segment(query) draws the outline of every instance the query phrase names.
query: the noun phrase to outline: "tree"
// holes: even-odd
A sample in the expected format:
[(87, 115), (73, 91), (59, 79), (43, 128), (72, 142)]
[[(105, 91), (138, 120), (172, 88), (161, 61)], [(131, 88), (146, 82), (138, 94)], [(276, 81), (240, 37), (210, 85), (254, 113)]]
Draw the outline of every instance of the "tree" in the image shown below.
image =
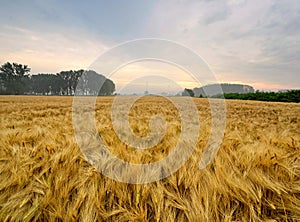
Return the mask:
[(71, 88), (72, 94), (75, 94), (75, 92), (77, 85), (79, 81), (79, 78), (83, 75), (84, 71), (85, 70), (80, 69), (82, 70), (73, 71), (69, 71), (71, 72), (71, 80), (70, 85), (71, 83)]
[(214, 98), (220, 98), (231, 99), (250, 100), (270, 101), (275, 102), (300, 102), (300, 90), (292, 90), (276, 92), (265, 92), (256, 90), (258, 91), (251, 93), (242, 94), (238, 93), (227, 93), (220, 95), (215, 95), (211, 97)]
[(36, 75), (32, 75), (30, 81), (30, 89), (31, 93), (36, 94), (40, 94), (47, 95), (51, 94), (52, 95), (60, 95), (63, 87), (64, 86), (64, 82), (62, 78), (60, 76), (52, 74), (38, 74)]
[(115, 84), (109, 79), (108, 79), (104, 76), (95, 72), (95, 71), (90, 70), (83, 73), (85, 74), (80, 78), (82, 78), (80, 82), (85, 84), (84, 85), (82, 89), (80, 90), (90, 95), (100, 95), (105, 96), (103, 95), (109, 96), (107, 95), (112, 95), (115, 90)]
[(74, 95), (75, 93), (76, 87), (79, 81), (79, 78), (83, 75), (84, 71), (85, 70), (78, 70), (76, 71), (71, 70), (67, 71), (62, 71), (56, 75), (60, 76), (63, 80), (64, 84), (63, 85), (63, 94), (70, 95)]
[(61, 72), (57, 74), (57, 75), (63, 79), (62, 94), (65, 95), (70, 95), (71, 91), (70, 93), (71, 85), (71, 76), (69, 71), (61, 71)]
[(189, 96), (194, 97), (194, 93), (192, 89), (188, 89), (186, 87), (182, 93), (182, 96)]
[(115, 90), (115, 84), (109, 79), (105, 79), (104, 83), (101, 88), (98, 94), (99, 95), (105, 95), (107, 96), (112, 95)]
[(6, 63), (0, 67), (0, 94), (32, 94), (55, 95), (74, 95), (75, 93), (79, 95), (112, 95), (115, 90), (115, 86), (114, 82), (104, 76), (93, 71), (76, 70), (62, 71), (56, 74), (40, 74), (29, 76), (28, 74), (30, 70), (28, 66), (15, 63)]
[(50, 83), (51, 87), (51, 93), (54, 95), (61, 95), (62, 93), (62, 89), (64, 85), (64, 80), (58, 75), (52, 75)]
[(25, 83), (28, 77), (28, 73), (30, 72), (30, 68), (26, 65), (15, 63), (10, 64), (12, 63), (7, 62), (0, 67), (0, 75), (1, 93), (8, 94), (24, 94), (25, 90), (26, 90)]

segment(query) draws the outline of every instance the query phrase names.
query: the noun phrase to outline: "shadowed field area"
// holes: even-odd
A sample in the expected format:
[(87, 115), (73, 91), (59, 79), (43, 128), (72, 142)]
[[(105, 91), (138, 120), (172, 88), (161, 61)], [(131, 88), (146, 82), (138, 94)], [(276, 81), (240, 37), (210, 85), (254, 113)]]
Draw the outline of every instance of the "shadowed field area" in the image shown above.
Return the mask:
[[(144, 185), (128, 184), (117, 182), (102, 175), (86, 161), (75, 140), (72, 124), (72, 97), (53, 97), (1, 96), (0, 101), (0, 221), (75, 221), (79, 220), (86, 221), (266, 221), (270, 219), (281, 221), (296, 221), (300, 219), (300, 104), (286, 103), (274, 103), (247, 101), (226, 101), (227, 109), (227, 122), (225, 134), (221, 147), (211, 164), (203, 170), (199, 170), (198, 165), (211, 130), (211, 117), (208, 101), (204, 99), (193, 99), (197, 107), (201, 126), (197, 145), (191, 157), (177, 172), (162, 180)], [(132, 107), (129, 117), (130, 125), (135, 135), (144, 136), (149, 133), (149, 118), (155, 114), (161, 114), (167, 121), (166, 134), (158, 145), (150, 149), (138, 150), (123, 143), (114, 132), (111, 121), (111, 107), (114, 97), (98, 97), (96, 107), (97, 131), (90, 134), (99, 135), (105, 142), (111, 152), (124, 160), (134, 163), (148, 163), (157, 161), (167, 156), (178, 141), (181, 127), (178, 112), (173, 104), (161, 97), (149, 97), (140, 98)]]

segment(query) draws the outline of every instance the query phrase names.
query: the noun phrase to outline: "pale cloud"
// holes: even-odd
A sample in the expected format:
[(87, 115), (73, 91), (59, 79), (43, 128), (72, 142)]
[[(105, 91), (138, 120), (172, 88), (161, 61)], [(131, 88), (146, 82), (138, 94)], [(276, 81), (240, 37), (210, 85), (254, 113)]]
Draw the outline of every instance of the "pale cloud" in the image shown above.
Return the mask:
[(27, 64), (32, 68), (31, 73), (56, 73), (62, 70), (88, 68), (101, 52), (107, 50), (107, 46), (100, 42), (96, 39), (92, 39), (91, 36), (81, 33), (65, 33), (39, 32), (17, 27), (7, 26), (3, 28), (8, 31), (4, 34), (0, 35), (1, 46), (0, 47), (0, 52), (1, 62), (3, 63), (7, 61), (16, 62)]
[[(283, 1), (275, 0), (230, 0), (226, 1), (208, 0), (185, 0), (125, 1), (98, 1), (94, 0), (90, 2), (80, 1), (39, 1), (33, 0), (23, 1), (17, 0), (13, 3), (9, 1), (3, 2), (0, 12), (0, 62), (12, 61), (27, 64), (32, 68), (32, 73), (43, 72), (55, 72), (68, 69), (89, 68), (98, 57), (108, 49), (122, 42), (134, 39), (152, 37), (173, 40), (190, 48), (202, 57), (211, 67), (219, 81), (248, 83), (259, 89), (300, 88), (299, 62), (300, 58), (300, 5), (298, 0), (287, 0)], [(150, 68), (144, 64), (135, 70), (127, 66), (126, 76), (137, 77), (137, 72), (151, 73), (155, 67)], [(176, 74), (172, 78), (186, 86), (193, 86), (192, 80), (178, 79)], [(112, 79), (118, 84), (122, 85), (126, 78), (121, 79)], [(166, 69), (157, 65), (156, 69)]]
[(154, 33), (167, 39), (171, 39), (182, 43), (188, 46), (194, 50), (206, 60), (211, 66), (213, 70), (222, 81), (229, 82), (237, 81), (254, 84), (259, 87), (263, 86), (267, 89), (271, 89), (266, 85), (277, 88), (296, 88), (300, 87), (299, 63), (300, 57), (299, 26), (300, 16), (299, 18), (300, 4), (293, 0), (281, 1), (275, 1), (271, 0), (261, 1), (256, 0), (252, 1), (246, 0), (240, 1), (236, 0), (234, 1), (180, 1), (175, 4), (170, 1), (165, 1), (158, 5), (151, 18), (148, 25), (148, 33)]

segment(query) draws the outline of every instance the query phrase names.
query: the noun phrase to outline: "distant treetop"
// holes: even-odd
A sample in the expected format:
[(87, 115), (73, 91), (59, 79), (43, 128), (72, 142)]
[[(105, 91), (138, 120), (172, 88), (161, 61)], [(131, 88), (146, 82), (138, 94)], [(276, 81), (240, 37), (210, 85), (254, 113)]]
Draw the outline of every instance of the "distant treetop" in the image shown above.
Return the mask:
[(75, 93), (79, 95), (112, 95), (115, 91), (115, 86), (114, 82), (106, 77), (91, 70), (87, 71), (83, 70), (76, 70), (62, 71), (56, 74), (43, 74), (29, 75), (30, 69), (27, 65), (7, 62), (0, 67), (0, 94), (13, 95), (20, 95), (24, 94), (35, 95), (75, 95)]
[(206, 85), (202, 87), (193, 89), (195, 96), (196, 97), (200, 97), (200, 95), (204, 97), (211, 96), (215, 96), (213, 95), (219, 94), (219, 87), (221, 86), (223, 93), (249, 93), (254, 92), (254, 88), (253, 87), (249, 85), (237, 84), (225, 83), (221, 83), (223, 84), (214, 84)]

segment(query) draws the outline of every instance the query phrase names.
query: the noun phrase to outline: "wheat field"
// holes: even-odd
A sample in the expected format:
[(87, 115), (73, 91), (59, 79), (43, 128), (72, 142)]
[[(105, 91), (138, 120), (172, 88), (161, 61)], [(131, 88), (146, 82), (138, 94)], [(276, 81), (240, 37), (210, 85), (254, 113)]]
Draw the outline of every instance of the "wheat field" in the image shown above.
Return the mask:
[[(130, 184), (118, 182), (99, 173), (85, 158), (77, 144), (72, 125), (72, 97), (1, 96), (0, 104), (0, 221), (300, 221), (300, 104), (286, 103), (272, 103), (248, 101), (226, 101), (227, 109), (227, 118), (225, 135), (219, 151), (211, 163), (205, 169), (199, 170), (199, 161), (210, 133), (211, 121), (208, 101), (204, 99), (193, 99), (197, 107), (201, 125), (197, 144), (191, 156), (180, 169), (166, 178), (149, 184)], [(96, 107), (97, 132), (91, 132), (101, 137), (112, 153), (126, 161), (136, 163), (150, 163), (166, 157), (178, 141), (181, 125), (176, 108), (164, 98), (147, 96), (137, 101), (132, 108), (129, 117), (130, 126), (135, 134), (143, 137), (149, 133), (149, 116), (160, 112), (167, 121), (166, 133), (161, 142), (153, 148), (141, 151), (122, 142), (113, 130), (110, 116), (113, 97), (98, 97)]]

